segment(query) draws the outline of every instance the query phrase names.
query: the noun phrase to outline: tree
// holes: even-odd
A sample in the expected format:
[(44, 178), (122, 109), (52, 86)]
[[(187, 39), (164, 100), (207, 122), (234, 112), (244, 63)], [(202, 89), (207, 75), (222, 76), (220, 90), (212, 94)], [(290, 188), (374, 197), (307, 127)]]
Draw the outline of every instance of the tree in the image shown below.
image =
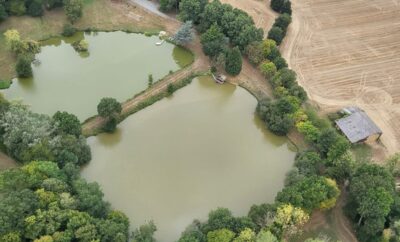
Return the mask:
[(64, 10), (67, 16), (69, 21), (73, 23), (77, 21), (82, 16), (83, 2), (82, 0), (64, 0)]
[(274, 63), (269, 61), (263, 61), (259, 67), (261, 73), (268, 79), (272, 77), (276, 74), (277, 70), (277, 69)]
[(263, 230), (261, 231), (260, 231), (256, 238), (256, 242), (279, 242), (279, 240), (269, 231)]
[(13, 1), (10, 1), (8, 8), (10, 15), (14, 15), (21, 16), (25, 14), (26, 12), (26, 8), (24, 0), (17, 0)]
[(74, 135), (77, 137), (81, 135), (81, 125), (79, 119), (73, 114), (71, 114), (67, 112), (62, 112), (58, 111), (53, 115), (52, 119), (56, 128), (57, 132), (61, 133)]
[(91, 216), (98, 217), (104, 217), (109, 211), (110, 205), (102, 200), (104, 195), (101, 190), (97, 183), (88, 183), (83, 179), (79, 179), (73, 182), (73, 188), (79, 201), (78, 206), (79, 209), (88, 212)]
[(186, 22), (187, 21), (191, 21), (195, 24), (199, 23), (201, 15), (207, 3), (207, 1), (205, 0), (181, 0), (179, 6), (180, 12), (179, 17), (182, 21)]
[(241, 72), (242, 66), (242, 59), (240, 51), (238, 47), (236, 47), (232, 49), (227, 51), (226, 56), (225, 66), (225, 70), (228, 74), (233, 75), (237, 75)]
[(122, 106), (121, 105), (116, 99), (107, 97), (106, 98), (102, 98), (100, 102), (97, 107), (98, 114), (103, 117), (107, 118), (114, 117), (120, 114), (122, 110)]
[(320, 130), (311, 123), (313, 122), (306, 120), (308, 121), (301, 121), (296, 124), (296, 127), (299, 132), (305, 136), (306, 141), (307, 141), (312, 143), (317, 141), (320, 137)]
[(32, 60), (29, 56), (23, 55), (18, 57), (16, 66), (16, 70), (18, 77), (26, 78), (31, 77), (32, 77), (33, 73), (31, 65)]
[(252, 205), (248, 214), (248, 216), (253, 222), (257, 227), (257, 231), (265, 227), (266, 227), (272, 223), (276, 212), (276, 205), (274, 204), (264, 204), (266, 203), (259, 205)]
[(76, 32), (77, 31), (76, 28), (74, 28), (71, 24), (67, 23), (69, 24), (65, 24), (63, 27), (63, 30), (62, 35), (66, 37), (68, 37), (73, 36)]
[(322, 166), (323, 162), (319, 154), (313, 151), (304, 151), (304, 152), (296, 154), (295, 162), (295, 166), (298, 168), (299, 172), (300, 173), (307, 176), (318, 175), (319, 169)]
[(154, 225), (153, 221), (151, 221), (146, 224), (140, 226), (138, 230), (137, 228), (133, 234), (133, 241), (136, 242), (154, 242), (156, 241), (154, 237), (153, 236), (157, 229), (155, 223)]
[(250, 43), (260, 41), (263, 39), (264, 33), (262, 29), (260, 28), (256, 28), (253, 24), (251, 25), (245, 25), (238, 35), (234, 38), (232, 42), (233, 44), (238, 46), (241, 50), (245, 50), (245, 49)]
[(35, 17), (42, 16), (43, 14), (43, 10), (42, 1), (40, 0), (33, 0), (29, 5), (27, 11), (27, 13), (31, 16)]
[(278, 71), (279, 70), (283, 68), (287, 68), (288, 66), (286, 60), (282, 57), (281, 56), (274, 58), (272, 61), (275, 65)]
[(279, 27), (280, 28), (286, 32), (286, 30), (290, 24), (292, 20), (290, 15), (287, 13), (286, 13), (279, 15), (279, 17), (275, 19), (274, 25), (275, 27)]
[(295, 207), (290, 204), (281, 204), (277, 209), (276, 215), (275, 218), (275, 223), (279, 224), (283, 229), (283, 231), (289, 234), (293, 234), (297, 232), (300, 227), (306, 223), (309, 219), (309, 215), (303, 210), (301, 208)]
[(23, 44), (18, 31), (14, 29), (8, 29), (4, 34), (6, 42), (7, 47), (12, 51), (15, 52), (19, 52), (22, 47), (22, 43)]
[(275, 41), (277, 45), (280, 45), (284, 37), (284, 32), (281, 28), (277, 27), (272, 27), (268, 33), (268, 39), (271, 39)]
[(281, 192), (279, 192), (276, 198), (277, 202), (285, 203), (289, 203), (296, 207), (300, 207), (309, 212), (317, 208), (326, 208), (326, 204), (334, 205), (338, 196), (339, 196), (340, 192), (336, 185), (331, 182), (325, 178), (320, 176), (309, 176), (298, 182), (290, 186), (285, 187)]
[(358, 235), (361, 241), (373, 241), (378, 238), (385, 225), (387, 215), (389, 214), (390, 208), (393, 203), (393, 195), (395, 190), (394, 179), (391, 173), (386, 168), (373, 164), (367, 164), (363, 163), (356, 171), (352, 178), (350, 185), (350, 201), (347, 206), (351, 208), (350, 215), (353, 220), (358, 226)]
[(267, 39), (263, 41), (261, 45), (262, 51), (265, 59), (266, 58), (267, 58), (271, 60), (269, 57), (270, 57), (270, 53), (271, 53), (274, 47), (276, 47), (276, 42), (274, 40), (270, 39)]
[(159, 6), (160, 11), (165, 12), (167, 12), (177, 8), (178, 4), (178, 1), (176, 0), (160, 0), (159, 2), (160, 4), (160, 8)]
[(189, 43), (194, 40), (194, 35), (192, 21), (187, 21), (182, 25), (173, 38), (175, 42), (179, 45), (184, 45)]
[(271, 7), (274, 11), (279, 12), (280, 12), (283, 6), (284, 2), (284, 0), (271, 0)]
[(211, 231), (207, 233), (207, 242), (231, 242), (234, 237), (235, 237), (235, 233), (227, 229), (218, 229), (220, 230)]
[(248, 228), (242, 230), (238, 236), (232, 241), (234, 242), (254, 242), (256, 238), (256, 233), (252, 230)]
[(218, 26), (214, 24), (203, 34), (201, 36), (201, 42), (203, 47), (202, 47), (205, 54), (211, 57), (217, 56), (218, 54), (222, 52), (226, 44), (225, 37), (224, 35)]
[(253, 65), (257, 65), (261, 63), (264, 59), (264, 55), (261, 42), (254, 42), (247, 46), (245, 52), (249, 60)]
[(2, 4), (0, 4), (0, 22), (1, 22), (7, 19), (8, 18), (8, 14), (7, 14), (6, 10)]
[(199, 25), (199, 29), (202, 33), (209, 29), (211, 25), (215, 24), (220, 25), (222, 17), (225, 11), (231, 11), (232, 7), (231, 6), (226, 4), (221, 4), (220, 0), (216, 0), (208, 3), (205, 7), (203, 12), (201, 16), (201, 20)]

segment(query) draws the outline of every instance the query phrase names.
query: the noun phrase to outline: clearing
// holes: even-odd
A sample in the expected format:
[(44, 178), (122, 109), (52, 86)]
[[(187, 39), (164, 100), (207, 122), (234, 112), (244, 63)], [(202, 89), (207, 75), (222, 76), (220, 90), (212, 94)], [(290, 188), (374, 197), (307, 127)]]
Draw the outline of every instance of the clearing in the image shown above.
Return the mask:
[(400, 0), (376, 0), (372, 1), (362, 0), (347, 1), (343, 0), (325, 0), (321, 1), (311, 0), (292, 0), (293, 22), (289, 28), (288, 34), (281, 48), (284, 57), (288, 60), (290, 67), (297, 72), (299, 82), (306, 90), (311, 100), (315, 102), (323, 111), (333, 111), (349, 105), (356, 105), (364, 109), (383, 131), (381, 141), (385, 147), (383, 151), (387, 156), (400, 150), (400, 129), (396, 128), (399, 124), (400, 116), (400, 10)]

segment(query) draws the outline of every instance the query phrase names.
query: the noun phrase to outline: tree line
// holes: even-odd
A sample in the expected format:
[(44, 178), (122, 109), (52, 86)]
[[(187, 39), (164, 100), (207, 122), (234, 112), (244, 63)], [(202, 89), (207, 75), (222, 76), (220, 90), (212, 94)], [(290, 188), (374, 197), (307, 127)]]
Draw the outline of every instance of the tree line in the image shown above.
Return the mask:
[(58, 8), (63, 7), (68, 18), (71, 22), (75, 22), (77, 20), (82, 16), (83, 2), (82, 0), (0, 0), (0, 22), (4, 21), (10, 16), (17, 16), (28, 15), (34, 17), (39, 17), (44, 14), (44, 10), (50, 10)]

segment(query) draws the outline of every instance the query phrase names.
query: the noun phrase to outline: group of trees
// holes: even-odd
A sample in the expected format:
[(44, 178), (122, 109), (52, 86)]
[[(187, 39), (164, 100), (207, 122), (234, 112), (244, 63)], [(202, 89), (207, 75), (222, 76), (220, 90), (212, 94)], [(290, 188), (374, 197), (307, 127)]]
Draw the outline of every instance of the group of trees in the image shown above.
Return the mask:
[(0, 110), (0, 128), (1, 142), (6, 148), (9, 155), (18, 161), (25, 163), (35, 160), (50, 160), (58, 163), (61, 167), (68, 163), (72, 163), (76, 165), (83, 165), (90, 161), (91, 157), (90, 147), (87, 145), (86, 140), (81, 134), (81, 128), (80, 123), (75, 115), (64, 112), (57, 112), (52, 118), (46, 115), (33, 113), (27, 107), (20, 104), (9, 104)]
[(41, 48), (38, 42), (31, 40), (22, 40), (18, 31), (14, 29), (10, 29), (5, 32), (4, 35), (7, 47), (11, 51), (15, 54), (17, 58), (16, 69), (17, 75), (20, 77), (32, 77), (32, 72), (31, 63), (34, 59), (35, 54), (39, 53)]
[(2, 197), (0, 201), (0, 241), (11, 242), (34, 241), (38, 242), (87, 241), (108, 241), (127, 242), (129, 237), (129, 219), (121, 212), (111, 210), (109, 204), (103, 201), (103, 195), (97, 183), (88, 183), (83, 179), (79, 177), (79, 168), (68, 162), (61, 170), (55, 162), (45, 161), (35, 161), (21, 167), (9, 169), (0, 173), (0, 190)]
[(70, 21), (73, 22), (80, 18), (82, 16), (83, 0), (2, 0), (0, 3), (0, 23), (9, 17), (7, 16), (14, 16), (29, 15), (34, 17), (38, 17), (43, 15), (45, 9), (49, 10), (60, 7), (64, 7), (67, 16)]
[(296, 231), (309, 220), (309, 216), (305, 211), (300, 208), (295, 207), (289, 204), (262, 204), (252, 206), (247, 216), (241, 217), (234, 217), (229, 209), (223, 208), (219, 208), (210, 212), (207, 221), (203, 222), (196, 220), (183, 232), (178, 242), (278, 242), (282, 239), (284, 232)]
[(248, 14), (241, 10), (234, 8), (228, 4), (222, 4), (219, 0), (215, 0), (209, 3), (205, 0), (183, 0), (179, 2), (179, 18), (183, 21), (191, 21), (196, 27), (201, 34), (201, 41), (204, 53), (208, 56), (221, 67), (225, 68), (226, 72), (232, 75), (236, 75), (240, 73), (242, 64), (242, 55), (249, 44), (255, 41), (261, 41), (263, 37), (263, 30), (256, 28), (252, 19)]

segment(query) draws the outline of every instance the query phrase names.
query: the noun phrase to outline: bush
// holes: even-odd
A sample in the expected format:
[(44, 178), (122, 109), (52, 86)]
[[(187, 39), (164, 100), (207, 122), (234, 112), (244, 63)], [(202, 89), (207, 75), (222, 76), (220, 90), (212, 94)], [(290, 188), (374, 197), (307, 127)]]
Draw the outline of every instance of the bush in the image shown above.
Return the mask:
[(170, 83), (167, 87), (167, 91), (168, 95), (172, 95), (176, 90), (175, 86), (171, 83), (171, 85)]
[(16, 66), (16, 70), (18, 77), (26, 78), (31, 77), (32, 77), (33, 74), (31, 65), (32, 59), (32, 58), (23, 55), (18, 57)]
[[(0, 89), (5, 89), (9, 88), (12, 82), (9, 80), (0, 80)], [(0, 102), (1, 104), (2, 97), (0, 97)]]
[(111, 133), (115, 131), (118, 123), (116, 118), (113, 117), (109, 119), (103, 128), (104, 131), (107, 132)]
[(277, 27), (272, 27), (270, 31), (268, 33), (268, 38), (274, 40), (278, 46), (279, 45), (280, 45), (284, 37), (284, 32), (281, 28)]
[(29, 5), (27, 10), (27, 14), (34, 17), (42, 16), (43, 14), (43, 10), (42, 1), (40, 0), (33, 0)]
[(80, 52), (84, 52), (88, 51), (89, 45), (87, 41), (83, 39), (84, 40), (77, 41), (72, 44), (73, 48), (77, 51)]
[(291, 2), (288, 0), (272, 0), (270, 5), (273, 10), (279, 13), (286, 13), (290, 15), (291, 15), (292, 12), (291, 7)]
[(225, 68), (225, 70), (228, 74), (233, 75), (237, 75), (241, 72), (242, 66), (242, 59), (240, 51), (238, 47), (236, 47), (231, 50), (228, 51), (226, 55)]
[(66, 37), (69, 37), (74, 35), (77, 31), (75, 27), (74, 27), (70, 24), (66, 24), (63, 26), (63, 30), (62, 35)]

